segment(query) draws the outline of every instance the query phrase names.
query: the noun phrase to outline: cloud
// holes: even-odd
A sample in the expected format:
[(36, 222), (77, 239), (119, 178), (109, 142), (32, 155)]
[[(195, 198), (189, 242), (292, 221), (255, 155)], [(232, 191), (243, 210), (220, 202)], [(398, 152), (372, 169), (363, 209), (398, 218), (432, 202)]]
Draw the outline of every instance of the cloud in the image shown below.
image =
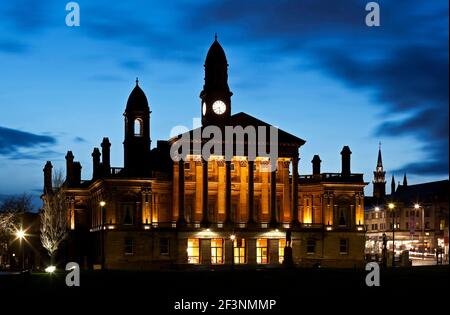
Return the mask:
[(56, 138), (48, 135), (40, 135), (0, 126), (0, 154), (10, 159), (16, 160), (23, 159), (39, 159), (58, 154), (60, 154), (56, 152), (48, 149), (48, 147), (57, 143)]
[[(419, 0), (406, 2), (394, 1), (379, 1), (381, 9), (381, 28), (368, 28), (364, 22), (366, 1), (274, 1), (268, 0), (250, 1), (230, 0), (209, 2), (205, 5), (198, 6), (193, 17), (186, 22), (186, 27), (207, 29), (240, 30), (236, 38), (230, 38), (233, 44), (245, 43), (249, 47), (264, 47), (265, 53), (261, 53), (263, 62), (276, 62), (278, 58), (287, 57), (298, 62), (298, 72), (305, 69), (304, 60), (310, 61), (309, 67), (313, 67), (341, 81), (350, 87), (370, 93), (376, 105), (384, 111), (379, 125), (374, 131), (374, 136), (387, 137), (414, 136), (422, 146), (423, 160), (402, 166), (406, 172), (423, 175), (448, 174), (448, 103), (449, 99), (448, 24), (448, 1), (424, 2)], [(393, 120), (398, 116), (407, 117), (400, 120)], [(267, 59), (267, 50), (271, 57)]]
[(88, 141), (82, 137), (77, 136), (77, 137), (74, 138), (73, 141), (79, 143), (84, 143)]
[(24, 44), (21, 42), (15, 40), (1, 39), (0, 40), (0, 52), (12, 53), (17, 54), (22, 53), (26, 51), (28, 47)]

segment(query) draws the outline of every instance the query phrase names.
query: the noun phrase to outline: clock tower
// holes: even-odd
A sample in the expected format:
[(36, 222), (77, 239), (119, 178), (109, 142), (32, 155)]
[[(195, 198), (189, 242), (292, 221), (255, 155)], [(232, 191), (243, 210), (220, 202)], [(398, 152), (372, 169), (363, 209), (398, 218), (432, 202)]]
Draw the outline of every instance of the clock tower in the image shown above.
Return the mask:
[(216, 35), (213, 43), (208, 51), (204, 66), (205, 68), (205, 73), (204, 84), (202, 92), (200, 93), (201, 103), (202, 125), (224, 125), (228, 120), (231, 115), (231, 99), (232, 93), (229, 88), (228, 83), (228, 73), (227, 71), (228, 65), (225, 53), (222, 47), (218, 41)]

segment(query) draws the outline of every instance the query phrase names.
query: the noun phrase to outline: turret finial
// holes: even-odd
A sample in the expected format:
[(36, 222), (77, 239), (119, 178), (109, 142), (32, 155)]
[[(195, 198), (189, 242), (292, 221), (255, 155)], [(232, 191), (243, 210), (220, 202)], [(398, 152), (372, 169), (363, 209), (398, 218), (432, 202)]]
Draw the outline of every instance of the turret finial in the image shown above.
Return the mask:
[(139, 80), (137, 76), (136, 78), (136, 86), (138, 86), (139, 82)]

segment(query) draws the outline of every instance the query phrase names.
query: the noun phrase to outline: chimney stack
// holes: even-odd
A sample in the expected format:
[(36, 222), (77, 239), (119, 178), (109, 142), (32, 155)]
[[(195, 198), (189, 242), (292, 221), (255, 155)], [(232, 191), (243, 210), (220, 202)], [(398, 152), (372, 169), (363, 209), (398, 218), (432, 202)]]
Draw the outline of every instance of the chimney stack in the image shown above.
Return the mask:
[(352, 153), (349, 147), (348, 146), (344, 146), (341, 152), (342, 160), (342, 171), (341, 169), (342, 176), (350, 176), (351, 172), (351, 166), (350, 168), (351, 162), (351, 155)]
[(81, 171), (82, 167), (79, 161), (73, 163), (73, 168), (74, 176), (73, 180), (74, 184), (79, 185), (81, 182)]
[(110, 143), (108, 138), (106, 137), (104, 137), (102, 143), (101, 142), (102, 152), (102, 161), (104, 172), (104, 173), (106, 176), (110, 174), (110, 166), (111, 168), (110, 161), (110, 151), (111, 143)]
[(312, 162), (313, 172), (313, 174), (316, 178), (316, 176), (320, 176), (321, 172), (321, 162), (322, 162), (319, 156), (320, 155), (314, 155), (314, 156), (311, 162)]
[(73, 180), (73, 164), (74, 156), (72, 152), (73, 151), (68, 151), (65, 157), (66, 159), (66, 182), (69, 187), (72, 184)]
[(50, 161), (47, 161), (45, 165), (43, 170), (44, 174), (44, 194), (53, 192), (52, 191), (52, 169), (53, 167)]
[(97, 178), (100, 174), (99, 175), (100, 167), (100, 155), (101, 155), (99, 150), (96, 146), (96, 149), (95, 147), (92, 154), (93, 162), (93, 178)]

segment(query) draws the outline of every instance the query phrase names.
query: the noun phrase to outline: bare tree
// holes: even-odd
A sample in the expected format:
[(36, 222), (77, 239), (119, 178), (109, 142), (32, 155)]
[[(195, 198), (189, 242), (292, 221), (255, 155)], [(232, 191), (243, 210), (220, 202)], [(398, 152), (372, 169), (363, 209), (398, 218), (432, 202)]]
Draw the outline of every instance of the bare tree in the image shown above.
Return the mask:
[(41, 226), (40, 230), (41, 234), (40, 236), (42, 245), (47, 251), (51, 259), (51, 263), (53, 264), (53, 259), (62, 241), (66, 238), (67, 234), (68, 215), (66, 199), (63, 184), (63, 177), (61, 171), (57, 171), (54, 176), (53, 181), (53, 191), (46, 194), (43, 198), (44, 202), (43, 209), (41, 212)]
[(30, 195), (26, 193), (22, 193), (24, 194), (17, 195), (13, 195), (6, 198), (3, 201), (0, 205), (0, 212), (15, 213), (20, 213), (29, 212), (33, 210), (32, 199), (31, 195)]

